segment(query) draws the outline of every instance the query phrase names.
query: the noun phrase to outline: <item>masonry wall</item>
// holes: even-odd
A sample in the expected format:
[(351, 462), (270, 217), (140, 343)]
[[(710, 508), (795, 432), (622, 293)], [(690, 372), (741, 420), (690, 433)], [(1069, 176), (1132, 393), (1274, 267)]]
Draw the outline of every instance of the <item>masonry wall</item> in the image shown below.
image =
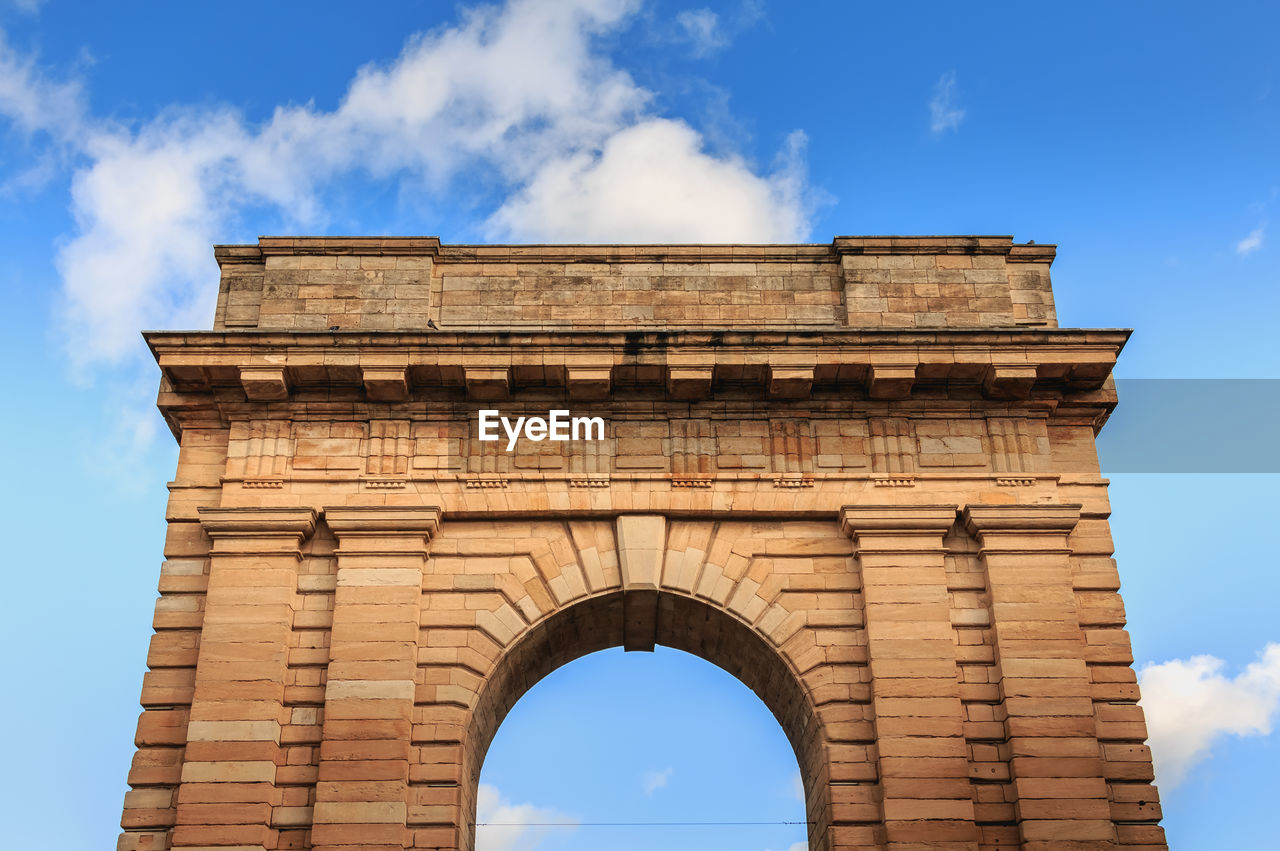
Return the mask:
[[(576, 325), (516, 334), (264, 328), (229, 334), (234, 279), (254, 276), (226, 255), (252, 256), (259, 246), (223, 249), (222, 331), (149, 334), (162, 374), (160, 405), (180, 442), (137, 740), (119, 849), (471, 849), (477, 781), (489, 743), (509, 708), (540, 677), (577, 656), (615, 645), (642, 652), (660, 643), (693, 652), (727, 669), (759, 694), (793, 743), (804, 781), (811, 848), (1164, 848), (1163, 831), (1108, 526), (1109, 506), (1092, 439), (1116, 401), (1107, 378), (1125, 334), (1006, 324), (999, 310), (964, 309), (993, 324), (939, 329), (867, 327), (813, 332), (802, 323), (719, 335), (580, 334)], [(365, 315), (362, 288), (449, 280), (431, 243), (388, 240), (370, 248), (305, 240), (277, 259), (383, 273), (380, 284), (297, 284), (356, 287), (303, 306), (271, 290), (272, 256), (265, 257), (258, 316), (339, 317), (429, 317), (438, 300)], [(476, 410), (496, 406), (518, 413), (565, 406), (605, 417), (606, 439), (586, 445), (521, 440), (511, 453), (476, 438)], [(1024, 304), (1048, 280), (1026, 262), (1008, 274), (1007, 305)], [(924, 280), (965, 259), (944, 239), (931, 245)], [(842, 255), (832, 268), (871, 261), (897, 275), (903, 254)], [(601, 271), (583, 286), (605, 293), (621, 278)], [(563, 305), (546, 303), (545, 325), (568, 320)]]

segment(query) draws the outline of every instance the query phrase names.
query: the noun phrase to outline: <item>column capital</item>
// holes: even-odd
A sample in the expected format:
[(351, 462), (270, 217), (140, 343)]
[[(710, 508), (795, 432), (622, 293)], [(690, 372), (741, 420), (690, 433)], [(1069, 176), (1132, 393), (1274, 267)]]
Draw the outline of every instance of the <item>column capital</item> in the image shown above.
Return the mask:
[(316, 513), (312, 508), (282, 507), (198, 507), (198, 514), (203, 530), (213, 540), (215, 553), (244, 555), (255, 554), (293, 554), (298, 557), (300, 544), (315, 531)]
[(970, 504), (962, 509), (962, 518), (969, 533), (975, 537), (992, 533), (1054, 533), (1065, 534), (1071, 532), (1079, 522), (1082, 504)]
[(199, 507), (197, 511), (203, 528), (211, 537), (263, 534), (292, 534), (309, 535), (314, 529), (317, 514), (312, 508), (268, 507)]
[(438, 530), (442, 515), (441, 509), (436, 506), (343, 506), (324, 508), (324, 521), (339, 538), (355, 534), (375, 534), (382, 536), (398, 534), (420, 536), (430, 539)]
[(438, 530), (442, 514), (440, 508), (435, 506), (345, 506), (324, 509), (324, 520), (338, 540), (338, 556), (372, 556), (401, 557), (409, 555), (426, 556), (430, 541)]
[(847, 535), (855, 538), (863, 533), (888, 534), (911, 534), (915, 535), (933, 533), (941, 536), (951, 529), (956, 520), (957, 505), (845, 505), (840, 510), (841, 529)]

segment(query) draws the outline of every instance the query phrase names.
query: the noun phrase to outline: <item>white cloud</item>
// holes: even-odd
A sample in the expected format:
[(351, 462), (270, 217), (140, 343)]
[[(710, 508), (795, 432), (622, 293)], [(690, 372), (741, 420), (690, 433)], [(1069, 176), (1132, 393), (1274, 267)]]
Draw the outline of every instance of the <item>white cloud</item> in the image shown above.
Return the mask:
[(646, 795), (651, 795), (657, 790), (666, 786), (674, 772), (673, 768), (669, 767), (660, 771), (655, 770), (647, 772), (644, 776), (643, 781), (643, 787)]
[[(496, 787), (482, 783), (478, 786), (476, 851), (533, 851), (554, 831), (563, 832), (576, 828), (579, 820), (547, 808), (540, 808), (530, 804), (515, 804), (505, 799)], [(549, 825), (563, 825), (567, 827), (553, 827)]]
[(235, 195), (248, 189), (233, 174), (235, 162), (246, 143), (246, 134), (235, 115), (224, 113), (156, 122), (134, 135), (101, 132), (88, 143), (92, 163), (76, 172), (72, 182), (72, 206), (80, 232), (60, 249), (56, 263), (63, 280), (64, 310), (77, 362), (117, 358), (136, 345), (139, 329), (167, 325), (198, 328), (209, 325), (216, 293), (209, 261), (212, 242), (235, 210)]
[(71, 205), (78, 228), (58, 251), (67, 335), (80, 362), (115, 361), (139, 350), (137, 332), (144, 327), (207, 327), (216, 293), (211, 243), (231, 239), (242, 216), (265, 210), (295, 230), (321, 230), (327, 222), (324, 192), (340, 179), (356, 176), (422, 187), (427, 198), (451, 197), (464, 208), (482, 183), (501, 198), (483, 224), (488, 238), (569, 241), (794, 241), (807, 235), (809, 215), (801, 133), (793, 134), (772, 173), (762, 174), (741, 157), (708, 153), (701, 135), (686, 123), (651, 114), (650, 95), (597, 49), (596, 36), (623, 28), (637, 5), (631, 0), (510, 0), (504, 6), (473, 9), (455, 26), (412, 37), (394, 63), (360, 68), (336, 110), (321, 110), (312, 104), (279, 106), (268, 121), (254, 125), (233, 109), (173, 109), (134, 128), (85, 117), (79, 84), (51, 82), (0, 42), (0, 111), (26, 132), (46, 131), (75, 146), (83, 163), (73, 175)]
[(701, 136), (685, 123), (655, 117), (620, 130), (608, 139), (600, 152), (582, 151), (547, 163), (529, 184), (507, 200), (490, 221), (494, 235), (505, 233), (519, 241), (585, 242), (792, 242), (803, 238), (808, 229), (803, 197), (803, 174), (798, 172), (804, 143), (803, 133), (789, 141), (790, 159), (773, 175), (759, 176), (741, 158), (712, 156), (701, 148)]
[(965, 115), (965, 111), (956, 104), (956, 72), (948, 71), (941, 76), (935, 85), (933, 95), (929, 103), (931, 122), (930, 127), (932, 133), (939, 134), (958, 128)]
[(1270, 734), (1275, 714), (1280, 707), (1280, 644), (1269, 643), (1258, 660), (1250, 664), (1233, 679), (1222, 674), (1223, 660), (1207, 655), (1143, 666), (1139, 674), (1142, 696), (1157, 780), (1168, 788), (1180, 784), (1194, 765), (1209, 757), (1212, 744), (1224, 735), (1249, 736)]
[(1236, 252), (1244, 257), (1256, 251), (1262, 247), (1265, 234), (1265, 225), (1260, 225), (1239, 241), (1236, 246)]

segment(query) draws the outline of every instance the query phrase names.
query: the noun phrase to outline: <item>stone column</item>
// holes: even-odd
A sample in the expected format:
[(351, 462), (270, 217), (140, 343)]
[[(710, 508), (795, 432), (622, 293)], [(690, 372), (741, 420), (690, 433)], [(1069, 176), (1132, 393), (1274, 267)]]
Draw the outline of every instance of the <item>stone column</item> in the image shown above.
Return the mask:
[(337, 539), (337, 575), (312, 840), (315, 851), (404, 849), (412, 846), (408, 825), (409, 775), (413, 752), (411, 732), (423, 579), (429, 541), (439, 526), (440, 512), (436, 507), (376, 507), (327, 508), (323, 517)]
[(1089, 676), (1073, 590), (1068, 537), (1078, 521), (1081, 505), (971, 505), (964, 510), (965, 525), (978, 542), (990, 592), (995, 649), (1011, 757), (1010, 769), (1023, 848), (1110, 847), (1115, 840), (1100, 748), (1097, 738)]
[(314, 530), (315, 513), (309, 508), (200, 508), (200, 522), (213, 544), (184, 764), (178, 798), (177, 825), (172, 836), (172, 848), (234, 848), (238, 851), (276, 848), (270, 812), (282, 802), (275, 784), (277, 767), (285, 763), (280, 741), (281, 724), (287, 720), (284, 704), (289, 638), (292, 628), (301, 542)]
[(968, 773), (968, 757), (947, 586), (943, 539), (956, 522), (956, 505), (931, 506), (846, 506), (842, 511), (842, 529), (852, 537), (860, 567), (865, 607), (865, 619), (887, 848), (977, 848), (978, 837)]

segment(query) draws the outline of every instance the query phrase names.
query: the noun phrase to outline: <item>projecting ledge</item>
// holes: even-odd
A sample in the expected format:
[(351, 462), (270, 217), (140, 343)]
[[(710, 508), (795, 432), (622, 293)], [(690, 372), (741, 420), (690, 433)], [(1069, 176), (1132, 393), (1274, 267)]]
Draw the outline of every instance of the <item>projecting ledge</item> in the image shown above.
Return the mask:
[(815, 369), (811, 366), (798, 367), (782, 366), (772, 366), (769, 372), (768, 394), (772, 397), (782, 399), (799, 399), (808, 397), (812, 391), (815, 375)]
[(241, 367), (239, 373), (240, 381), (247, 399), (254, 401), (275, 401), (287, 399), (289, 394), (289, 387), (283, 367)]
[(606, 364), (598, 366), (586, 367), (569, 366), (566, 370), (566, 385), (570, 398), (576, 400), (599, 400), (608, 398), (612, 388), (612, 372), (611, 365)]
[(365, 367), (362, 371), (362, 378), (368, 399), (378, 401), (402, 401), (408, 397), (409, 385), (406, 368)]
[(464, 372), (464, 381), (468, 396), (473, 399), (480, 400), (503, 400), (510, 397), (510, 369), (505, 367), (494, 368), (478, 367), (465, 367)]

